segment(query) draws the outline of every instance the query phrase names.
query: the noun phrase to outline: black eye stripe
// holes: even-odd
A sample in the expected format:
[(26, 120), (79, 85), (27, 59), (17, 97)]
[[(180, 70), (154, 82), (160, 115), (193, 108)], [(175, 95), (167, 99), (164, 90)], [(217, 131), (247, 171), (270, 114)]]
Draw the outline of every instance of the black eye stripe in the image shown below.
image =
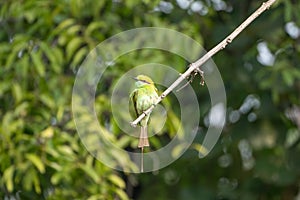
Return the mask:
[(150, 83), (145, 80), (141, 80), (142, 82), (150, 84)]

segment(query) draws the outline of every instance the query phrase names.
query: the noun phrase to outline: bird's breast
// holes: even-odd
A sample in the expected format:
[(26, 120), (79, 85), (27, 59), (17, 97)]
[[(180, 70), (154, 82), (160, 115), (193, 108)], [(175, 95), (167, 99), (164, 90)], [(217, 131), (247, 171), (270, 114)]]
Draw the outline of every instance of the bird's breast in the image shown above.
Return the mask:
[(158, 97), (157, 93), (156, 92), (152, 93), (143, 92), (138, 96), (137, 101), (137, 106), (139, 109), (140, 107), (142, 111), (145, 111), (146, 110), (153, 105)]

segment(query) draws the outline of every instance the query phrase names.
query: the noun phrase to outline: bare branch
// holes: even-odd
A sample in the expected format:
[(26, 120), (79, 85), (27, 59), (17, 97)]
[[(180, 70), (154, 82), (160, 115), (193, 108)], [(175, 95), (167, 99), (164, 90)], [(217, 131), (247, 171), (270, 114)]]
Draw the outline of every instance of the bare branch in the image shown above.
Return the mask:
[(222, 41), (198, 60), (193, 63), (191, 63), (189, 68), (182, 74), (178, 77), (178, 79), (173, 82), (170, 87), (167, 88), (161, 95), (158, 99), (155, 104), (154, 104), (147, 110), (137, 118), (137, 119), (130, 123), (131, 125), (135, 127), (139, 122), (142, 119), (147, 115), (151, 113), (155, 106), (162, 101), (163, 97), (164, 98), (175, 88), (193, 72), (193, 71), (201, 66), (207, 61), (214, 55), (218, 52), (223, 49), (237, 37), (245, 28), (261, 14), (266, 10), (274, 3), (277, 1), (275, 0), (269, 0), (266, 2), (262, 3), (262, 5), (250, 16), (238, 27), (228, 36)]

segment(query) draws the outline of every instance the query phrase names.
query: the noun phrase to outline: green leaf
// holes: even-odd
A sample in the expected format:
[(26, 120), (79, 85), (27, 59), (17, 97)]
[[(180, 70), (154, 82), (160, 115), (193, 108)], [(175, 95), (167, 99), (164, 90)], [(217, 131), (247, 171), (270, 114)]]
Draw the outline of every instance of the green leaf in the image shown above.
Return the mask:
[(28, 74), (29, 70), (32, 65), (33, 64), (29, 62), (30, 58), (28, 54), (27, 53), (23, 55), (21, 59), (18, 63), (20, 72), (19, 73), (22, 78), (22, 86), (26, 86), (29, 80), (29, 78)]
[(22, 90), (19, 84), (17, 83), (13, 83), (12, 87), (13, 91), (14, 98), (16, 101), (16, 103), (19, 103), (22, 99)]
[(125, 184), (124, 180), (122, 179), (118, 176), (114, 174), (110, 174), (112, 175), (108, 176), (108, 180), (109, 180), (114, 184), (120, 188), (124, 189), (126, 185)]
[(45, 167), (41, 159), (34, 154), (26, 154), (26, 156), (25, 157), (32, 162), (32, 163), (39, 171), (39, 172), (43, 174), (44, 172), (45, 174)]
[(95, 195), (93, 195), (88, 198), (87, 200), (103, 200), (107, 198), (103, 195), (99, 194)]
[(9, 54), (7, 58), (5, 66), (6, 66), (6, 69), (8, 69), (12, 67), (13, 63), (14, 61), (15, 63), (16, 56), (17, 54), (13, 52)]
[(74, 25), (72, 26), (67, 29), (67, 33), (70, 35), (76, 35), (80, 30), (81, 32), (81, 26), (79, 25)]
[[(52, 50), (56, 60), (57, 65), (58, 64), (57, 68), (58, 66), (59, 70), (58, 69), (54, 70), (57, 71), (61, 72), (62, 70), (62, 66), (64, 63), (64, 56), (62, 51), (63, 50), (57, 47), (53, 47)], [(53, 67), (55, 67), (54, 65)]]
[(173, 148), (172, 153), (171, 153), (173, 158), (178, 158), (181, 154), (182, 156), (183, 151), (184, 152), (186, 145), (185, 144), (181, 144), (174, 147), (176, 148)]
[(294, 69), (290, 72), (293, 73), (294, 77), (300, 80), (300, 68), (297, 69), (297, 68)]
[(284, 70), (282, 73), (283, 79), (288, 86), (292, 86), (294, 81), (294, 79), (293, 74), (292, 74), (288, 71)]
[(33, 182), (35, 190), (39, 195), (41, 192), (41, 188), (39, 179), (36, 173), (35, 176), (33, 178)]
[(132, 138), (127, 136), (122, 136), (124, 137), (119, 138), (117, 142), (117, 146), (121, 148), (124, 148), (129, 145), (132, 140)]
[(40, 45), (41, 49), (45, 54), (49, 60), (51, 64), (53, 70), (57, 73), (59, 73), (61, 71), (58, 63), (58, 60), (55, 55), (51, 47), (48, 46), (45, 42), (41, 42)]
[(40, 100), (47, 106), (50, 108), (55, 108), (56, 105), (53, 99), (52, 100), (52, 96), (51, 98), (48, 94), (41, 94), (40, 96)]
[(45, 68), (44, 64), (42, 60), (41, 52), (39, 51), (35, 52), (32, 52), (30, 55), (36, 70), (40, 77), (44, 77), (45, 75)]
[(97, 22), (93, 22), (89, 24), (84, 33), (86, 37), (87, 36), (91, 36), (91, 35), (93, 31), (102, 27), (105, 27), (105, 23), (101, 22), (103, 21), (99, 21)]
[(60, 105), (62, 106), (59, 106), (57, 112), (56, 117), (58, 121), (59, 121), (63, 120), (64, 114), (64, 108), (65, 110), (64, 105)]
[(30, 169), (29, 168), (24, 176), (23, 183), (23, 188), (24, 186), (25, 190), (30, 191), (32, 188), (33, 184), (34, 186), (33, 180), (35, 175), (36, 177), (36, 173), (37, 173), (35, 169), (33, 168)]
[(28, 12), (24, 12), (24, 16), (29, 23), (33, 23), (33, 22), (37, 16), (35, 15), (36, 14), (31, 11), (26, 11)]
[(204, 156), (208, 154), (208, 150), (203, 145), (196, 143), (194, 145), (193, 143), (191, 147), (198, 151), (198, 153), (204, 155)]
[(20, 36), (21, 37), (16, 36), (15, 41), (12, 45), (11, 51), (8, 56), (6, 60), (5, 67), (6, 65), (6, 69), (11, 69), (9, 68), (13, 67), (14, 62), (16, 62), (17, 56), (19, 52), (23, 50), (26, 46), (26, 37)]
[(3, 96), (3, 95), (6, 91), (10, 89), (11, 85), (11, 83), (7, 81), (4, 81), (0, 82), (0, 97)]
[(58, 43), (58, 44), (62, 46), (66, 45), (66, 44), (68, 40), (68, 36), (65, 34), (61, 34), (60, 36), (59, 34)]
[(27, 110), (29, 106), (29, 103), (27, 102), (22, 102), (21, 104), (17, 106), (14, 112), (15, 115), (17, 116), (22, 115), (20, 116), (25, 116), (27, 114)]
[(74, 24), (75, 24), (75, 20), (73, 18), (69, 18), (63, 21), (58, 25), (54, 31), (57, 32), (63, 31), (64, 30), (70, 26)]
[(88, 51), (87, 47), (82, 47), (81, 49), (76, 52), (72, 61), (71, 65), (74, 69), (77, 65), (78, 67), (81, 63), (79, 62), (82, 62), (85, 56), (86, 57), (88, 53)]
[[(61, 145), (57, 147), (57, 150), (63, 154), (65, 155), (72, 156), (74, 156), (74, 153), (71, 147), (67, 145)], [(68, 157), (70, 158), (72, 157)]]
[(68, 44), (66, 48), (67, 57), (67, 61), (68, 59), (69, 61), (75, 52), (83, 43), (84, 42), (82, 38), (78, 37), (76, 37), (72, 39)]
[(44, 138), (52, 138), (54, 134), (54, 131), (52, 127), (48, 127), (48, 128), (41, 132), (41, 137)]
[(2, 133), (4, 136), (7, 136), (7, 138), (10, 138), (10, 135), (12, 131), (12, 129), (11, 125), (14, 119), (14, 116), (12, 112), (6, 112), (3, 117), (2, 122), (2, 130), (6, 130)]
[(11, 50), (11, 45), (5, 42), (1, 42), (0, 45), (1, 46), (0, 50), (0, 54), (2, 54), (6, 55), (7, 52), (8, 54)]
[(89, 177), (93, 179), (92, 180), (96, 183), (99, 183), (100, 182), (100, 178), (96, 171), (90, 166), (86, 165), (80, 165), (80, 168), (85, 172), (86, 172)]
[(62, 166), (55, 162), (48, 162), (47, 165), (52, 168), (56, 170), (57, 171), (61, 171), (63, 169)]
[(119, 196), (121, 200), (129, 200), (128, 196), (127, 195), (124, 191), (120, 189), (116, 189), (115, 191), (118, 196)]
[(64, 172), (56, 172), (58, 173), (54, 173), (51, 178), (50, 180), (53, 185), (56, 185), (60, 182), (61, 178), (62, 180), (64, 176)]
[(13, 191), (14, 187), (13, 181), (13, 177), (15, 169), (15, 168), (13, 165), (11, 166), (4, 171), (3, 175), (3, 179), (8, 191), (11, 192)]
[(285, 5), (284, 8), (284, 15), (285, 21), (291, 21), (292, 19), (292, 7), (293, 9), (291, 2), (287, 0), (283, 1)]

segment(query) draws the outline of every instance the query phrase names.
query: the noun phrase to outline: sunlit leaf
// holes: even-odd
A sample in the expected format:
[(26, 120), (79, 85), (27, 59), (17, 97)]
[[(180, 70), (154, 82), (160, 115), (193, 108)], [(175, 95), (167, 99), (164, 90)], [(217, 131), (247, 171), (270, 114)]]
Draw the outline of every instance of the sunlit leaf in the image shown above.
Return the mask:
[(41, 188), (39, 179), (37, 175), (37, 173), (33, 178), (33, 182), (35, 190), (39, 195), (41, 192)]
[(103, 22), (99, 21), (95, 22), (93, 22), (89, 24), (85, 31), (85, 35), (87, 36), (91, 36), (92, 32), (100, 28), (105, 26), (105, 24)]
[(66, 48), (67, 54), (67, 58), (68, 60), (71, 59), (71, 55), (72, 57), (75, 52), (83, 43), (84, 42), (82, 38), (78, 37), (76, 37), (72, 39), (68, 44)]
[(94, 195), (90, 196), (87, 200), (100, 200), (105, 199), (105, 196), (103, 195), (97, 194), (99, 195)]
[(63, 180), (64, 174), (63, 172), (56, 172), (58, 173), (54, 173), (51, 178), (51, 183), (55, 185), (59, 183), (62, 178)]
[(67, 29), (67, 33), (70, 35), (74, 35), (80, 31), (81, 30), (81, 26), (79, 25), (74, 25), (72, 26)]
[(54, 108), (55, 107), (55, 103), (53, 99), (52, 100), (52, 96), (51, 98), (48, 94), (41, 94), (39, 97), (42, 102), (47, 106), (50, 108)]
[(29, 106), (29, 103), (28, 102), (24, 102), (22, 103), (16, 107), (15, 112), (14, 111), (15, 115), (20, 116), (25, 116), (27, 114), (27, 110)]
[(77, 66), (79, 66), (83, 60), (87, 55), (88, 53), (88, 49), (85, 47), (83, 47), (79, 49), (75, 54), (73, 59), (72, 60), (71, 65), (74, 69)]
[(26, 154), (25, 157), (32, 162), (33, 165), (38, 169), (40, 173), (45, 173), (45, 166), (41, 159), (36, 155), (34, 154)]
[(56, 27), (55, 31), (60, 31), (64, 30), (75, 23), (75, 20), (71, 18), (69, 18), (63, 21)]
[(206, 155), (208, 154), (208, 150), (202, 145), (197, 143), (193, 143), (191, 147), (198, 151), (199, 154)]
[(17, 83), (13, 83), (13, 91), (14, 97), (16, 101), (16, 103), (19, 103), (22, 99), (22, 90), (19, 84)]
[(5, 170), (3, 174), (3, 179), (8, 191), (11, 192), (13, 191), (14, 187), (13, 181), (13, 177), (15, 169), (14, 166), (11, 166)]
[(119, 196), (121, 200), (128, 200), (129, 199), (124, 191), (120, 189), (116, 189), (115, 191), (118, 196)]
[(182, 156), (182, 154), (184, 151), (186, 147), (186, 145), (182, 144), (180, 145), (175, 146), (175, 147), (172, 151), (172, 157), (174, 158), (178, 158), (181, 154)]
[(119, 187), (123, 189), (125, 188), (125, 184), (123, 180), (118, 176), (113, 174), (111, 174), (108, 178), (112, 183)]
[(74, 153), (71, 147), (70, 147), (66, 145), (62, 145), (57, 147), (58, 151), (65, 155), (72, 156), (74, 155)]
[(54, 134), (54, 131), (52, 127), (48, 127), (48, 128), (42, 131), (41, 133), (41, 137), (46, 138), (52, 138)]

